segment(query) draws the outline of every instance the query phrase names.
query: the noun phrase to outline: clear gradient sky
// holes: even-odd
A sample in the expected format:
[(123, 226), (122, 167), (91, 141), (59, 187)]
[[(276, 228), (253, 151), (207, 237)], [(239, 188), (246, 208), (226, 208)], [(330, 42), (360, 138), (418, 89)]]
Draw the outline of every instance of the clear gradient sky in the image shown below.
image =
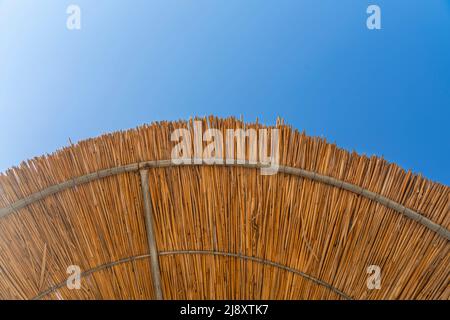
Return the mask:
[[(53, 151), (74, 141), (158, 120), (184, 119), (197, 115), (241, 116), (252, 122), (257, 116), (262, 122), (273, 124), (277, 116), (284, 117), (289, 124), (312, 135), (322, 136), (344, 148), (369, 155), (375, 154), (444, 184), (450, 185), (450, 0), (444, 0), (166, 0), (56, 0), (0, 0), (0, 172), (29, 158)], [(366, 28), (366, 9), (369, 4), (378, 4), (382, 11), (382, 30), (372, 31)], [(66, 27), (66, 8), (71, 3), (81, 7), (81, 31), (69, 31)]]

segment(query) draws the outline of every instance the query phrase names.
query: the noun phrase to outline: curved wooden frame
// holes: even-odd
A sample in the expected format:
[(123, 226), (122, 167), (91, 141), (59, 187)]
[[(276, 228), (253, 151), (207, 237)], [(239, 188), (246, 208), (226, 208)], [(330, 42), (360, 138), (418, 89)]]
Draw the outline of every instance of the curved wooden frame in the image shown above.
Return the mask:
[[(4, 208), (0, 208), (0, 218), (25, 207), (46, 197), (74, 187), (83, 184), (107, 177), (129, 172), (137, 172), (143, 169), (189, 166), (200, 165), (195, 163), (195, 159), (184, 159), (182, 164), (175, 164), (170, 160), (154, 160), (130, 164), (102, 170), (71, 179), (39, 191), (19, 200)], [(443, 226), (432, 221), (419, 213), (383, 196), (353, 184), (328, 176), (319, 174), (315, 172), (287, 166), (280, 165), (278, 169), (278, 173), (283, 173), (304, 178), (323, 183), (360, 195), (383, 205), (400, 213), (424, 226), (447, 240), (450, 240), (450, 231)], [(216, 166), (253, 168), (257, 169), (264, 168), (270, 167), (260, 163), (252, 164), (247, 161), (244, 163), (238, 163), (233, 159), (204, 159), (201, 165)]]
[[(158, 253), (158, 256), (178, 255), (182, 254), (186, 255), (190, 254), (195, 255), (214, 255), (218, 256), (231, 257), (248, 261), (250, 261), (274, 267), (299, 275), (306, 279), (326, 288), (332, 291), (347, 300), (352, 300), (352, 298), (340, 290), (328, 283), (296, 269), (265, 259), (234, 253), (218, 251), (196, 250), (177, 250), (175, 251), (162, 251)], [(144, 255), (141, 255), (129, 257), (105, 264), (95, 267), (84, 272), (79, 276), (82, 278), (90, 275), (98, 271), (112, 267), (124, 263), (132, 262), (133, 261), (151, 258), (151, 254)], [(55, 291), (64, 287), (67, 281), (63, 281), (54, 286), (51, 287), (31, 299), (33, 300), (38, 300)]]

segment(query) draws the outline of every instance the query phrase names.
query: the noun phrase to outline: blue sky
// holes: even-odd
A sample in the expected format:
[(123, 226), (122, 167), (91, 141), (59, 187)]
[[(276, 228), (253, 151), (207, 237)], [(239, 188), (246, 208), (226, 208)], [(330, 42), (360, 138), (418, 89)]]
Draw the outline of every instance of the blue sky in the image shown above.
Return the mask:
[[(0, 171), (4, 170), (22, 160), (53, 151), (74, 141), (154, 121), (186, 118), (197, 115), (242, 116), (249, 122), (257, 118), (271, 125), (279, 115), (295, 127), (312, 135), (322, 136), (344, 148), (371, 155), (375, 154), (449, 186), (450, 132), (449, 128), (450, 104), (450, 1), (446, 0), (339, 0), (163, 0), (155, 1), (95, 0), (0, 0)], [(371, 31), (366, 28), (366, 9), (369, 4), (379, 4), (382, 14), (382, 30)], [(66, 27), (66, 7), (75, 3), (81, 7), (81, 30), (69, 31)]]

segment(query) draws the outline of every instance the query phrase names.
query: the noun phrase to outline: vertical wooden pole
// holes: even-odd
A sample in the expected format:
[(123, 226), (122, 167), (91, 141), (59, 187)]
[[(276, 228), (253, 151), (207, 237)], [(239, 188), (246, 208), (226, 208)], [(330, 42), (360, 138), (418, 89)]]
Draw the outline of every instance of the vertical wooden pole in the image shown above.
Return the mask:
[(158, 252), (156, 244), (156, 240), (154, 230), (154, 225), (152, 209), (149, 187), (148, 170), (140, 170), (141, 185), (144, 204), (144, 209), (146, 229), (151, 261), (151, 266), (152, 278), (154, 287), (154, 291), (156, 295), (156, 300), (162, 300), (163, 298), (162, 294), (161, 281)]

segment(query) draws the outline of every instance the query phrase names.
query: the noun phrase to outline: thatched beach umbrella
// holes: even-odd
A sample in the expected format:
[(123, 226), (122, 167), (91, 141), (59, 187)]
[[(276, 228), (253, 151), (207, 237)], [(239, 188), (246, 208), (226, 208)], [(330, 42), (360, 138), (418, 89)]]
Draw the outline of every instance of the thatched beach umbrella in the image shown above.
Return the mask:
[[(262, 136), (260, 124), (246, 124), (234, 119), (210, 118), (202, 119), (201, 150), (206, 151), (208, 144), (207, 128), (216, 128), (223, 136), (221, 163), (207, 163), (196, 156), (198, 137), (193, 121), (162, 122), (83, 141), (49, 155), (30, 160), (0, 175), (0, 298), (5, 299), (294, 299), (448, 299), (450, 295), (449, 282), (449, 262), (450, 188), (404, 170), (377, 157), (367, 157), (347, 152), (321, 139), (306, 136), (281, 123), (268, 129), (268, 138), (278, 134), (279, 165), (276, 174), (261, 174), (267, 163), (249, 160), (254, 151), (247, 136), (244, 162), (226, 156), (231, 146), (225, 143), (228, 129), (256, 129), (259, 149)], [(185, 144), (194, 151), (189, 161), (173, 161), (177, 142), (172, 140), (174, 131), (185, 127), (192, 136)], [(233, 140), (233, 148), (240, 149), (239, 141)], [(269, 151), (275, 147), (274, 140), (269, 140)], [(79, 270), (80, 286), (75, 285)]]

